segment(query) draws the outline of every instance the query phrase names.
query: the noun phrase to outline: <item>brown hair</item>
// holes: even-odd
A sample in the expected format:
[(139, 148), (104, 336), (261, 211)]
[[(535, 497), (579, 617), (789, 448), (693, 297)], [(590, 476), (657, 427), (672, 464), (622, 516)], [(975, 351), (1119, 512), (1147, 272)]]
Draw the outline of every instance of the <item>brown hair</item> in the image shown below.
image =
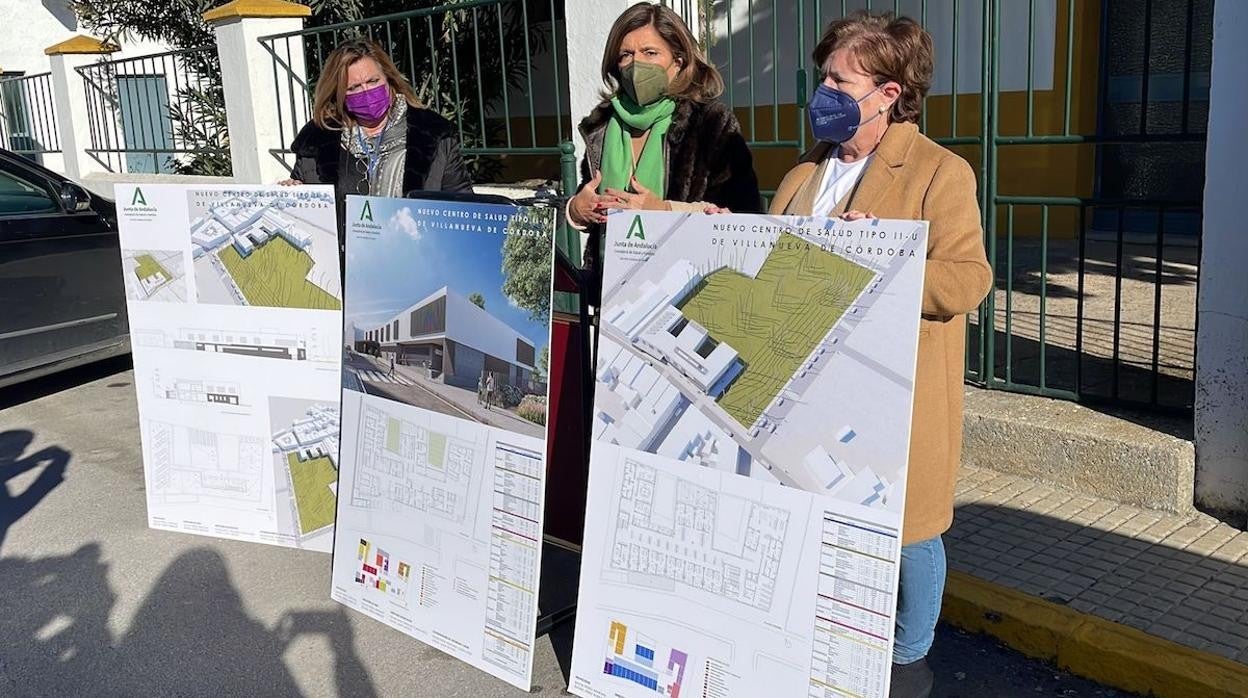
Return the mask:
[(680, 71), (668, 86), (667, 96), (702, 103), (712, 102), (724, 92), (724, 82), (718, 70), (705, 59), (692, 34), (680, 16), (668, 7), (648, 2), (639, 2), (620, 15), (611, 28), (604, 52), (601, 71), (603, 81), (608, 90), (603, 96), (608, 99), (618, 91), (620, 82), (619, 51), (625, 37), (633, 31), (652, 25), (671, 49), (675, 58), (681, 62)]
[(379, 44), (367, 39), (353, 39), (338, 45), (327, 57), (314, 91), (312, 121), (321, 128), (338, 130), (352, 126), (356, 123), (345, 108), (348, 68), (363, 58), (370, 58), (376, 62), (393, 92), (401, 95), (410, 106), (419, 107), (420, 103), (413, 88)]
[(902, 89), (900, 97), (894, 102), (890, 111), (890, 120), (897, 122), (917, 122), (922, 110), (923, 100), (931, 84), (934, 62), (932, 37), (921, 25), (907, 17), (898, 17), (890, 12), (874, 14), (861, 10), (830, 23), (812, 54), (814, 62), (825, 75), (828, 70), (828, 61), (835, 50), (844, 48), (852, 51), (865, 72), (872, 74), (876, 86), (891, 81), (898, 83)]

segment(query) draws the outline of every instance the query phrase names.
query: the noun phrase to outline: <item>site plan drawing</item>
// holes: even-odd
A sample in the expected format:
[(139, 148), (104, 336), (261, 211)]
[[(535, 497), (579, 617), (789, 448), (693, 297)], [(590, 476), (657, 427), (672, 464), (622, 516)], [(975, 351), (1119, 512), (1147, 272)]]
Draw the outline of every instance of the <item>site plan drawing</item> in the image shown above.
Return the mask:
[(554, 210), (495, 205), (348, 197), (346, 359), (343, 368), (341, 455), (332, 585), (332, 598), (515, 686), (530, 688), (536, 628), (546, 470), (546, 354), (550, 339), (550, 271), (553, 259)]
[(143, 301), (141, 300), (180, 303), (187, 301), (185, 277), (185, 260), (182, 251), (140, 250), (123, 250), (122, 254), (126, 295), (129, 300)]
[[(332, 537), (336, 505), (339, 449), (339, 405), (338, 401), (321, 403), (298, 399), (269, 397), (269, 413), (273, 431), (271, 445), (274, 463), (279, 514), (284, 520), (279, 528), (297, 531), (305, 543), (310, 543), (314, 536)], [(320, 547), (329, 547), (332, 540), (326, 539)], [(284, 497), (288, 506), (281, 507)]]
[(147, 489), (149, 525), (155, 528), (330, 552), (332, 546), (338, 475), (338, 437), (342, 355), (340, 284), (332, 189), (328, 187), (235, 186), (118, 184), (116, 195)]
[[(728, 603), (768, 612), (777, 598), (803, 608), (802, 617), (753, 621), (737, 612), (735, 642), (765, 638), (768, 626), (791, 629), (788, 645), (804, 649), (780, 662), (810, 695), (883, 696), (888, 683), (927, 227), (922, 221), (871, 220), (856, 222), (820, 218), (615, 212), (609, 215), (592, 429), (591, 476), (571, 691), (581, 696), (649, 695), (677, 684), (696, 695), (755, 695), (745, 682), (723, 679), (751, 674), (758, 661), (716, 644), (725, 618), (692, 611), (700, 603)], [(613, 621), (666, 640), (647, 618), (665, 628), (685, 624), (692, 639), (667, 647), (687, 657), (685, 677), (678, 682), (646, 652), (623, 650), (604, 665), (600, 638)], [(731, 493), (740, 483), (799, 496), (766, 506)], [(783, 582), (785, 555), (817, 561), (805, 576)], [(730, 540), (714, 527), (738, 526)], [(660, 598), (653, 589), (659, 579), (667, 580)]]
[(332, 310), (341, 310), (341, 292), (338, 269), (338, 250), (334, 219), (316, 215), (318, 198), (270, 197), (261, 192), (238, 192), (226, 197), (214, 196), (205, 192), (193, 192), (191, 204), (194, 217), (190, 223), (191, 246), (200, 303), (207, 303)]

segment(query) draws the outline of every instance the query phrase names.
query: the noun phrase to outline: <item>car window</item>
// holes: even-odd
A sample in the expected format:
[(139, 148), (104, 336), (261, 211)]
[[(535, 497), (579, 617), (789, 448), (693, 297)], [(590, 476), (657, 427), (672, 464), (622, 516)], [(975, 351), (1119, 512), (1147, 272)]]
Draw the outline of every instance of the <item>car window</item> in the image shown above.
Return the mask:
[(60, 210), (57, 202), (45, 189), (10, 172), (0, 170), (0, 216), (8, 216), (35, 213), (54, 212)]

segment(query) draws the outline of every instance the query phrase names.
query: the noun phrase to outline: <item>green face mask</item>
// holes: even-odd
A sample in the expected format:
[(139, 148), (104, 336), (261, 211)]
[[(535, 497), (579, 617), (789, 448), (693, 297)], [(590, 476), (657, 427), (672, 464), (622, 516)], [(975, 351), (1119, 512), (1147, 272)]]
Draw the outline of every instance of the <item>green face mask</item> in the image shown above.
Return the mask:
[(648, 106), (656, 102), (665, 95), (669, 83), (669, 79), (666, 69), (656, 64), (634, 60), (629, 64), (620, 70), (621, 77), (620, 86), (633, 101), (640, 106)]

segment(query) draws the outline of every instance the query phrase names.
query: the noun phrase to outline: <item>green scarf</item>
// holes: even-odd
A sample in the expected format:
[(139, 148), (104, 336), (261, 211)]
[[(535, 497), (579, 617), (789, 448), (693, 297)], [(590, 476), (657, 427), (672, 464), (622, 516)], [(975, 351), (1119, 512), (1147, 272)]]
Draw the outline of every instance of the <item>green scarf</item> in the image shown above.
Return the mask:
[[(648, 106), (640, 106), (624, 93), (611, 98), (614, 113), (607, 125), (603, 145), (601, 169), (602, 177), (599, 193), (603, 193), (609, 188), (631, 191), (630, 178), (635, 175), (640, 184), (662, 199), (665, 194), (665, 167), (663, 142), (671, 124), (676, 105), (675, 100), (666, 97)], [(650, 132), (634, 171), (631, 129)]]

